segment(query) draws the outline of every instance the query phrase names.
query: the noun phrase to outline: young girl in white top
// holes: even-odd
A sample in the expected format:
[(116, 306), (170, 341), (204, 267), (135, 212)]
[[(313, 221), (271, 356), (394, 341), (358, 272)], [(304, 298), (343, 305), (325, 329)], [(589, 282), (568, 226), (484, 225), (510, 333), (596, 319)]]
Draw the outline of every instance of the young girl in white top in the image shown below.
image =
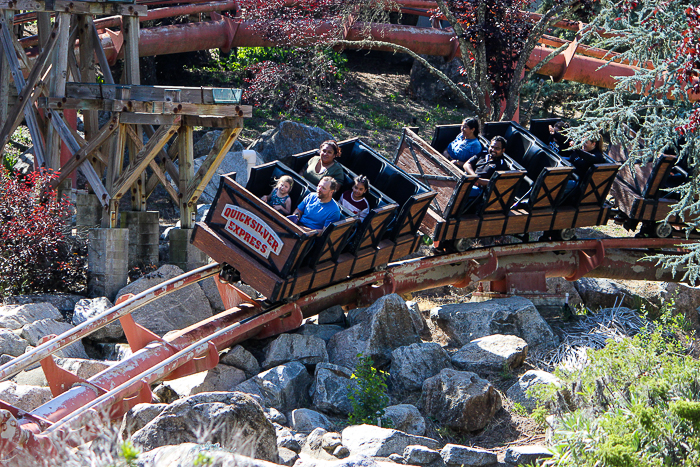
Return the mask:
[(365, 175), (359, 175), (354, 180), (354, 184), (351, 190), (348, 190), (342, 194), (340, 201), (342, 206), (343, 206), (349, 210), (355, 215), (359, 217), (360, 221), (363, 221), (369, 212), (369, 204), (365, 197), (370, 187), (369, 181)]
[(276, 184), (270, 195), (264, 195), (261, 199), (283, 214), (288, 215), (291, 213), (291, 202), (290, 193), (294, 183), (293, 179), (289, 176), (285, 175), (276, 180)]

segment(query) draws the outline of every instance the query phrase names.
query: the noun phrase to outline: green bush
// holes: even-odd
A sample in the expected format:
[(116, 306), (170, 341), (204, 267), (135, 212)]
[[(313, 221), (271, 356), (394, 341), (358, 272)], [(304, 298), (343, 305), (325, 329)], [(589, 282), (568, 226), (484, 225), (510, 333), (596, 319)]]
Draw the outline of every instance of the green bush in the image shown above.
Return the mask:
[(358, 361), (355, 372), (350, 376), (356, 383), (349, 396), (352, 403), (352, 410), (349, 416), (350, 423), (354, 425), (361, 424), (380, 424), (385, 410), (389, 402), (386, 381), (387, 373), (373, 367), (373, 361), (371, 357), (358, 354)]

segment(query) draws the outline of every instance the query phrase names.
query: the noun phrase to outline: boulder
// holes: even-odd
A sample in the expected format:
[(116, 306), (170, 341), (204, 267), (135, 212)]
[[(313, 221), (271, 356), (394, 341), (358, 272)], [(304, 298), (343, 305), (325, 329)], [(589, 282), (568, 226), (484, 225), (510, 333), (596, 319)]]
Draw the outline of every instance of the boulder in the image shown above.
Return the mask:
[(48, 387), (29, 386), (20, 384), (10, 381), (0, 382), (0, 400), (20, 409), (25, 411), (30, 412), (48, 402), (53, 398), (51, 391)]
[(398, 454), (402, 455), (407, 446), (412, 445), (417, 445), (424, 446), (431, 449), (437, 449), (440, 443), (430, 438), (407, 434), (397, 430), (378, 427), (373, 425), (356, 425), (345, 428), (342, 432), (342, 444), (348, 448), (351, 455), (363, 455), (373, 457), (387, 457), (392, 454)]
[(144, 403), (140, 403), (131, 408), (123, 417), (120, 432), (122, 439), (127, 439), (134, 433), (142, 428), (162, 412), (168, 405), (164, 403), (156, 404)]
[(321, 362), (328, 362), (328, 357), (325, 341), (316, 337), (299, 334), (285, 334), (280, 335), (269, 344), (265, 349), (265, 359), (262, 364), (263, 371), (264, 370), (292, 361), (297, 361), (305, 365), (315, 365)]
[(303, 434), (293, 434), (290, 429), (287, 428), (278, 424), (275, 424), (277, 440), (278, 447), (283, 447), (291, 450), (298, 453), (301, 451), (301, 446), (307, 437)]
[(4, 354), (13, 356), (15, 357), (23, 354), (29, 344), (28, 341), (22, 338), (14, 332), (10, 330), (0, 328), (0, 355)]
[(439, 344), (431, 342), (421, 342), (397, 348), (392, 353), (390, 371), (390, 382), (395, 391), (417, 391), (421, 389), (425, 379), (436, 375), (443, 369), (452, 367), (449, 356)]
[(428, 379), (424, 382), (422, 395), (423, 405), (422, 413), (426, 416), (435, 418), (438, 422), (454, 430), (468, 432), (479, 430), (485, 427), (502, 405), (501, 397), (497, 390), (487, 381), (481, 378), (476, 373), (444, 369), (437, 375)]
[(299, 458), (298, 453), (290, 449), (283, 447), (278, 447), (279, 455), (279, 459), (276, 464), (278, 464), (287, 466), (292, 467)]
[(30, 303), (20, 305), (10, 305), (0, 306), (0, 328), (6, 328), (12, 330), (20, 329), (25, 325), (33, 323), (38, 320), (51, 319), (58, 321), (63, 320), (63, 316), (55, 306), (48, 302)]
[(440, 452), (440, 454), (445, 464), (449, 466), (480, 467), (489, 466), (498, 462), (496, 453), (487, 450), (452, 444), (446, 444)]
[(326, 461), (335, 461), (336, 459), (332, 452), (328, 452), (324, 447), (324, 436), (330, 433), (325, 429), (320, 427), (313, 430), (306, 438), (302, 446), (301, 453), (304, 458), (320, 459)]
[(278, 458), (275, 430), (272, 424), (266, 419), (262, 409), (253, 399), (243, 394), (234, 392), (221, 392), (217, 393), (203, 393), (173, 402), (151, 421), (132, 435), (132, 441), (140, 450), (148, 451), (161, 446), (174, 445), (190, 442), (218, 444), (223, 448), (271, 462), (276, 462)]
[(318, 325), (311, 323), (306, 323), (299, 328), (296, 333), (303, 335), (316, 337), (321, 339), (328, 343), (333, 336), (339, 332), (340, 332), (346, 329), (342, 326), (336, 325)]
[(354, 368), (360, 353), (367, 357), (371, 357), (375, 367), (385, 366), (389, 363), (392, 351), (399, 347), (421, 342), (420, 337), (404, 300), (398, 294), (390, 294), (379, 299), (372, 305), (366, 308), (354, 318), (359, 323), (346, 330), (335, 334), (328, 343), (329, 362), (339, 365)]
[[(212, 130), (207, 132), (197, 139), (197, 140), (193, 145), (193, 156), (195, 159), (207, 156), (213, 148), (215, 143), (221, 134), (222, 130)], [(231, 147), (231, 151), (241, 151), (245, 148), (240, 141), (236, 140)]]
[(298, 432), (305, 433), (310, 433), (317, 428), (322, 428), (329, 431), (333, 429), (333, 424), (326, 416), (318, 412), (304, 408), (293, 410), (291, 416), (292, 424), (292, 428)]
[(528, 446), (519, 446), (509, 447), (506, 452), (504, 459), (506, 463), (514, 465), (539, 465), (538, 461), (541, 459), (547, 459), (552, 457), (552, 452), (547, 447), (540, 445), (530, 445)]
[(311, 389), (311, 394), (313, 401), (313, 406), (317, 409), (328, 413), (346, 416), (352, 409), (352, 404), (348, 397), (352, 390), (356, 385), (355, 381), (351, 379), (352, 371), (348, 368), (328, 363), (319, 363), (316, 367), (314, 377), (314, 384)]
[[(419, 61), (415, 60), (410, 72), (409, 85), (408, 85), (412, 98), (437, 104), (457, 104), (457, 99), (452, 90), (439, 80), (435, 79)], [(448, 62), (439, 57), (424, 55), (422, 57), (453, 80), (456, 83), (465, 81), (462, 77), (460, 70), (463, 66), (461, 59), (454, 59)]]
[(226, 391), (230, 391), (239, 384), (246, 380), (246, 376), (244, 372), (237, 368), (226, 365), (218, 364), (212, 369), (172, 380), (165, 383), (173, 389), (180, 397), (184, 397), (205, 392)]
[[(75, 305), (72, 322), (75, 326), (81, 324), (113, 307), (113, 305), (109, 299), (105, 297), (99, 297), (92, 299), (82, 299)], [(123, 340), (125, 336), (119, 320), (116, 320), (90, 334), (87, 338), (91, 340), (113, 342)]]
[(411, 435), (422, 436), (425, 434), (426, 428), (425, 420), (416, 407), (410, 404), (400, 404), (386, 407), (385, 411), (384, 418), (391, 420), (393, 428)]
[(322, 142), (334, 139), (332, 135), (324, 130), (316, 127), (311, 127), (303, 124), (290, 121), (281, 121), (277, 128), (266, 131), (249, 147), (259, 153), (264, 162), (269, 162), (282, 159), (286, 157), (319, 148)]
[(234, 390), (259, 395), (262, 399), (264, 406), (273, 407), (283, 412), (287, 412), (308, 405), (309, 399), (309, 388), (312, 382), (311, 377), (303, 364), (296, 362), (291, 362), (260, 373), (254, 377), (238, 385)]
[(589, 278), (585, 277), (573, 282), (583, 302), (587, 308), (597, 311), (600, 308), (610, 308), (616, 306), (623, 306), (634, 309), (639, 309), (643, 305), (648, 308), (656, 308), (652, 300), (636, 293), (630, 288), (613, 280), (607, 279)]
[[(37, 346), (42, 337), (52, 334), (59, 335), (72, 329), (72, 325), (63, 321), (57, 321), (53, 319), (42, 319), (32, 323), (24, 325), (21, 332), (21, 336), (28, 341), (30, 345)], [(55, 356), (74, 358), (88, 359), (89, 358), (81, 341), (77, 341), (54, 353)]]
[[(220, 183), (220, 178), (222, 175), (236, 172), (235, 180), (244, 187), (248, 182), (247, 162), (243, 157), (243, 150), (239, 151), (228, 152), (200, 196), (200, 201), (206, 203), (212, 203), (214, 199)], [(193, 160), (194, 172), (198, 171), (206, 157), (201, 157)], [(258, 153), (256, 157), (255, 165), (259, 165), (265, 162)]]
[(163, 467), (203, 465), (221, 467), (277, 467), (279, 456), (275, 459), (274, 463), (241, 455), (221, 446), (206, 444), (197, 444), (189, 442), (176, 445), (168, 445), (156, 448), (146, 452), (142, 452), (134, 462), (134, 467)]
[[(55, 361), (60, 368), (86, 380), (100, 372), (110, 367), (113, 362), (107, 362), (96, 360), (77, 358), (56, 358)], [(48, 387), (48, 383), (41, 367), (37, 367), (21, 372), (12, 379), (18, 384)]]
[(267, 419), (271, 421), (272, 423), (276, 423), (284, 426), (287, 422), (287, 417), (282, 413), (278, 410), (274, 408), (264, 408), (265, 415)]
[(345, 322), (345, 313), (342, 307), (337, 305), (323, 311), (319, 313), (318, 318), (318, 325), (330, 324), (334, 324), (343, 325)]
[[(73, 294), (50, 294), (33, 294), (13, 296), (8, 296), (4, 298), (5, 305), (21, 305), (34, 304), (49, 303), (55, 307), (60, 312), (65, 315), (66, 314), (72, 312), (77, 302), (86, 297)], [(51, 318), (51, 316), (45, 316), (45, 318)]]
[(425, 340), (430, 340), (430, 331), (427, 323), (420, 310), (418, 303), (414, 299), (406, 302), (407, 307), (410, 313), (411, 318), (413, 322), (414, 326), (421, 337)]
[(452, 363), (457, 369), (479, 373), (484, 372), (499, 372), (505, 369), (511, 370), (522, 365), (527, 355), (528, 345), (524, 340), (516, 336), (497, 334), (476, 339), (464, 346), (452, 355)]
[(219, 313), (225, 311), (225, 307), (222, 300), (215, 282), (215, 277), (210, 277), (199, 282), (201, 288), (209, 302), (213, 313)]
[(461, 347), (469, 343), (474, 339), (495, 334), (512, 335), (518, 336), (526, 341), (530, 351), (545, 351), (558, 345), (559, 340), (550, 327), (544, 320), (530, 300), (520, 297), (509, 297), (511, 298), (494, 299), (483, 302), (462, 303), (439, 306), (431, 310), (430, 318), (448, 337), (453, 345)]
[(404, 462), (409, 465), (424, 465), (429, 464), (441, 458), (440, 453), (441, 452), (421, 446), (411, 445), (405, 448), (403, 455)]
[(240, 345), (239, 344), (220, 357), (220, 364), (228, 365), (243, 370), (245, 373), (247, 378), (250, 378), (256, 375), (260, 372), (260, 365), (253, 355)]
[(568, 294), (568, 305), (573, 308), (584, 305), (583, 301), (575, 286), (575, 282), (567, 281), (566, 279), (557, 277), (546, 278), (547, 293), (561, 295)]
[(537, 403), (536, 398), (528, 396), (527, 391), (535, 386), (553, 384), (560, 388), (561, 383), (557, 377), (550, 373), (540, 370), (529, 370), (518, 379), (519, 380), (507, 390), (506, 395), (512, 402), (520, 404), (528, 410), (535, 410)]
[[(170, 331), (182, 329), (212, 316), (212, 311), (209, 302), (198, 284), (193, 284), (189, 286), (164, 296), (135, 310), (132, 315), (135, 321), (157, 334), (161, 336)], [(138, 279), (120, 290), (117, 295), (118, 298), (128, 293), (135, 295), (168, 280), (184, 273), (179, 267), (172, 265), (164, 265), (157, 270)]]

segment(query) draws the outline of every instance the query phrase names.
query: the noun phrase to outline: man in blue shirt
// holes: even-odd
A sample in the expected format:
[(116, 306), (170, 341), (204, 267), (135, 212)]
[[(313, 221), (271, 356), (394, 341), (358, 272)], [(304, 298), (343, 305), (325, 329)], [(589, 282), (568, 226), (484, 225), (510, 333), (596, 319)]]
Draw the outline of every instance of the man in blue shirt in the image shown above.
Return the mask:
[(453, 164), (460, 168), (464, 168), (464, 164), (472, 157), (480, 154), (483, 149), (478, 137), (479, 133), (479, 121), (475, 118), (467, 118), (462, 121), (461, 132), (447, 147), (443, 153)]
[(338, 186), (336, 180), (331, 177), (327, 176), (322, 178), (317, 187), (317, 193), (312, 193), (306, 196), (296, 209), (293, 214), (299, 217), (299, 224), (310, 229), (322, 229), (331, 223), (341, 219), (341, 213), (339, 207), (332, 197)]

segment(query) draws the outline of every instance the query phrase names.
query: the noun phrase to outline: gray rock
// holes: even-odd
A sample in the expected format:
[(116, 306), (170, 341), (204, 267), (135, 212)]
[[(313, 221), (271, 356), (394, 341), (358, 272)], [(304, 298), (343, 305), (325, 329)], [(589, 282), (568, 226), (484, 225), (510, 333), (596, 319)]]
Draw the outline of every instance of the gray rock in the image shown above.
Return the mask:
[(537, 403), (536, 398), (527, 395), (527, 391), (535, 386), (553, 384), (560, 388), (561, 382), (553, 374), (540, 370), (529, 370), (518, 379), (518, 381), (507, 390), (506, 395), (512, 402), (520, 404), (528, 410), (535, 410)]
[(573, 308), (584, 304), (582, 299), (575, 286), (576, 282), (567, 281), (566, 279), (557, 277), (546, 278), (547, 293), (561, 295), (569, 294), (568, 301), (569, 306)]
[[(60, 322), (53, 319), (43, 319), (24, 325), (22, 328), (21, 336), (28, 341), (30, 345), (37, 346), (42, 337), (52, 334), (59, 335), (73, 328), (73, 326), (68, 323), (61, 321)], [(89, 358), (81, 341), (77, 341), (54, 353), (54, 355), (62, 357), (87, 359)]]
[(265, 359), (261, 365), (264, 370), (292, 361), (297, 361), (306, 365), (315, 365), (321, 362), (328, 362), (328, 357), (325, 342), (321, 339), (315, 337), (298, 334), (285, 334), (280, 335), (267, 346), (265, 350)]
[(281, 465), (289, 466), (293, 466), (295, 462), (299, 459), (297, 452), (283, 447), (278, 447), (279, 455), (279, 459), (277, 463)]
[(389, 363), (392, 351), (399, 347), (416, 343), (421, 341), (404, 300), (398, 294), (391, 294), (381, 298), (354, 318), (358, 323), (351, 328), (333, 335), (328, 344), (329, 362), (354, 369), (357, 361), (357, 355), (361, 353), (367, 357), (372, 357), (375, 367), (382, 367)]
[(274, 408), (264, 408), (265, 415), (267, 419), (274, 423), (278, 424), (283, 425), (287, 423), (287, 417), (282, 413), (278, 410)]
[[(230, 449), (210, 444), (183, 443), (178, 445), (162, 446), (140, 454), (134, 464), (135, 467), (164, 467), (206, 465), (220, 467), (276, 467), (278, 464), (233, 453)], [(201, 464), (202, 458), (206, 460), (207, 464)], [(278, 454), (275, 463), (279, 459)]]
[[(182, 329), (212, 316), (212, 311), (209, 302), (198, 284), (194, 284), (164, 296), (155, 301), (145, 305), (134, 311), (132, 315), (135, 321), (161, 336), (170, 331)], [(119, 291), (117, 297), (130, 293), (135, 295), (141, 292), (182, 274), (183, 270), (173, 265), (163, 265), (158, 270), (144, 276), (128, 285)]]
[[(435, 79), (419, 61), (415, 60), (410, 72), (409, 87), (413, 96), (418, 99), (436, 104), (449, 104), (456, 103), (456, 98), (453, 91), (442, 82)], [(441, 57), (437, 57), (426, 55), (421, 56), (449, 77), (456, 83), (465, 82), (459, 70), (463, 65), (460, 59), (454, 59), (447, 63)]]
[(440, 306), (431, 310), (430, 318), (447, 335), (454, 345), (461, 347), (478, 338), (494, 334), (513, 335), (520, 337), (526, 341), (531, 351), (543, 351), (558, 345), (559, 341), (549, 325), (544, 321), (530, 300), (520, 297), (509, 297), (511, 298), (494, 299), (483, 302), (465, 303)]
[(387, 407), (386, 406), (384, 418), (392, 421), (393, 428), (412, 435), (421, 436), (425, 435), (426, 427), (425, 419), (422, 416), (417, 408), (410, 404), (400, 404)]
[(318, 337), (328, 343), (332, 337), (339, 332), (343, 331), (345, 328), (341, 326), (337, 325), (318, 325), (311, 323), (306, 323), (297, 330), (296, 333), (308, 336)]
[(298, 432), (305, 433), (310, 433), (317, 428), (321, 428), (331, 431), (333, 428), (333, 424), (326, 416), (318, 412), (304, 408), (293, 410), (291, 416), (292, 424), (292, 428)]
[(164, 383), (157, 386), (152, 392), (157, 397), (159, 401), (164, 403), (169, 404), (179, 399), (179, 394), (174, 390), (166, 383)]
[(406, 302), (407, 307), (411, 315), (411, 318), (417, 331), (424, 339), (429, 340), (430, 336), (430, 332), (427, 323), (422, 314), (416, 301), (411, 300)]
[(531, 445), (527, 446), (517, 446), (508, 448), (505, 455), (504, 461), (510, 464), (517, 465), (534, 465), (541, 459), (547, 459), (552, 457), (552, 452), (544, 446), (538, 445)]
[(290, 121), (282, 121), (277, 128), (266, 131), (249, 148), (258, 152), (264, 162), (268, 162), (281, 159), (285, 157), (319, 148), (322, 142), (327, 140), (334, 139), (331, 134), (321, 129)]
[(441, 458), (439, 451), (420, 446), (411, 445), (406, 447), (403, 454), (403, 458), (406, 464), (413, 465), (424, 465), (429, 464)]
[[(203, 191), (200, 197), (200, 201), (207, 203), (213, 202), (220, 183), (220, 178), (222, 175), (236, 172), (235, 181), (245, 187), (248, 181), (247, 162), (243, 157), (243, 151), (235, 151), (227, 153), (219, 167), (217, 169), (212, 178)], [(195, 172), (199, 169), (206, 158), (202, 157), (193, 160), (193, 164)], [(259, 165), (265, 162), (258, 153), (255, 165)]]
[(437, 375), (428, 379), (424, 382), (422, 395), (423, 405), (422, 413), (426, 416), (435, 418), (439, 422), (448, 427), (457, 431), (471, 432), (484, 428), (502, 406), (501, 396), (491, 384), (474, 373), (445, 369)]
[(219, 443), (221, 447), (267, 461), (277, 462), (278, 458), (275, 430), (272, 424), (266, 419), (262, 409), (253, 399), (241, 393), (222, 392), (198, 394), (172, 403), (155, 418), (132, 436), (132, 443), (143, 450), (148, 451), (160, 446), (173, 445), (190, 442), (205, 443)]
[[(221, 135), (221, 130), (212, 130), (205, 133), (194, 143), (193, 148), (194, 158), (206, 157), (212, 149), (217, 139)], [(241, 151), (245, 148), (240, 141), (236, 140), (231, 147), (231, 151)]]
[(287, 428), (279, 424), (275, 424), (277, 440), (278, 447), (283, 447), (291, 450), (297, 453), (301, 451), (301, 444), (299, 439)]
[(574, 285), (586, 307), (592, 310), (597, 310), (600, 308), (610, 308), (614, 306), (622, 306), (638, 310), (643, 303), (647, 308), (654, 307), (653, 301), (636, 293), (628, 287), (612, 280), (606, 279), (589, 278), (585, 277), (574, 282)]
[[(4, 298), (5, 305), (21, 305), (34, 304), (49, 303), (55, 307), (60, 313), (68, 313), (72, 312), (77, 302), (86, 297), (83, 296), (72, 294), (27, 294), (29, 295), (9, 296)], [(50, 318), (53, 316), (46, 316), (43, 318)]]
[(392, 358), (390, 370), (390, 380), (393, 388), (398, 391), (416, 391), (421, 389), (424, 381), (428, 378), (437, 375), (442, 369), (449, 368), (453, 368), (449, 357), (445, 351), (439, 344), (430, 342), (424, 343), (421, 342), (397, 348), (392, 353)]
[(222, 300), (215, 282), (215, 277), (210, 277), (198, 283), (201, 288), (209, 302), (212, 309), (213, 313), (219, 313), (225, 311), (225, 307)]
[(493, 452), (481, 449), (472, 448), (465, 446), (451, 444), (447, 444), (443, 448), (440, 453), (443, 460), (448, 466), (454, 465), (459, 466), (479, 467), (488, 466), (497, 462), (497, 455)]
[(436, 441), (429, 438), (407, 434), (397, 430), (382, 428), (372, 425), (356, 425), (345, 428), (342, 432), (342, 442), (349, 450), (351, 455), (364, 455), (374, 457), (387, 457), (392, 454), (402, 454), (407, 446), (412, 445), (419, 445), (427, 447), (431, 449), (437, 449), (440, 444)]
[(528, 345), (524, 340), (516, 336), (497, 334), (476, 339), (464, 346), (452, 355), (452, 363), (457, 369), (479, 373), (484, 372), (498, 372), (506, 369), (511, 370), (522, 365), (527, 355)]
[(231, 391), (238, 385), (246, 380), (245, 373), (240, 369), (226, 365), (219, 364), (210, 370), (200, 372), (163, 383), (170, 386), (180, 397), (184, 397), (200, 393), (220, 391)]
[(0, 383), (0, 400), (20, 409), (29, 412), (50, 401), (53, 397), (51, 391), (48, 387), (29, 386), (20, 384), (10, 381), (4, 381)]
[[(109, 362), (95, 360), (75, 358), (56, 358), (55, 363), (61, 368), (79, 377), (86, 380), (111, 366)], [(48, 387), (48, 383), (41, 367), (37, 367), (32, 369), (26, 370), (13, 377), (13, 381), (18, 384), (38, 386), (44, 386)]]
[(324, 449), (324, 436), (329, 432), (325, 429), (320, 427), (313, 430), (306, 438), (301, 450), (302, 457), (309, 457), (315, 459), (330, 461), (336, 460), (336, 457)]
[[(324, 467), (379, 467), (379, 463), (370, 457), (359, 455), (346, 458), (335, 462), (326, 463)], [(299, 467), (304, 467), (302, 466), (296, 466)]]
[(298, 362), (291, 362), (263, 372), (237, 386), (234, 390), (255, 394), (259, 394), (266, 407), (273, 407), (283, 412), (287, 412), (307, 405), (309, 401), (308, 393), (312, 380), (304, 365)]
[(7, 354), (15, 357), (23, 354), (29, 344), (28, 341), (22, 338), (15, 333), (7, 329), (0, 328), (0, 354)]
[(168, 405), (164, 403), (156, 404), (144, 403), (135, 405), (123, 416), (120, 432), (122, 439), (127, 439), (134, 433), (142, 428), (162, 412)]
[(30, 303), (20, 305), (6, 305), (0, 307), (0, 328), (6, 328), (11, 330), (15, 330), (39, 320), (50, 319), (58, 321), (64, 319), (60, 312), (55, 306), (48, 302), (34, 303)]
[(318, 316), (318, 325), (331, 324), (338, 324), (343, 325), (345, 321), (345, 315), (344, 311), (341, 306), (336, 305), (321, 312)]
[(258, 374), (261, 370), (258, 362), (252, 354), (239, 345), (237, 345), (225, 354), (220, 357), (220, 363), (238, 368), (244, 371), (247, 377), (250, 378)]
[(352, 409), (352, 404), (348, 397), (352, 390), (356, 386), (356, 382), (351, 379), (352, 371), (348, 368), (328, 363), (321, 363), (316, 366), (315, 373), (315, 381), (312, 389), (313, 407), (324, 412), (346, 416)]
[(118, 343), (95, 343), (95, 347), (99, 348), (101, 357), (105, 360), (114, 361), (120, 361), (124, 360), (129, 357), (133, 354), (128, 344)]
[(405, 463), (403, 456), (398, 454), (392, 454), (387, 458), (391, 461), (398, 464), (402, 464)]
[[(82, 299), (75, 305), (74, 312), (72, 319), (72, 323), (76, 326), (104, 312), (114, 305), (105, 297), (98, 297), (93, 299)], [(123, 340), (125, 336), (119, 320), (116, 320), (106, 326), (99, 329), (89, 335), (88, 339), (99, 341), (106, 341), (111, 342)]]

